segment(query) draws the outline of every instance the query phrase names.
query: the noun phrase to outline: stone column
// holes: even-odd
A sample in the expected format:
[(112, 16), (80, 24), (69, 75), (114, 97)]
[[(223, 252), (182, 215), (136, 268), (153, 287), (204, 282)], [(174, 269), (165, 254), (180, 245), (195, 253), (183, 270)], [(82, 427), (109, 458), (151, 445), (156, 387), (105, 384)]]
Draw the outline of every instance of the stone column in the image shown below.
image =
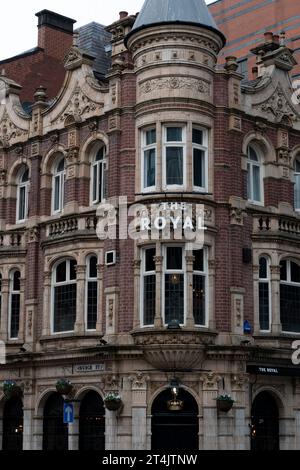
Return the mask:
[(136, 451), (143, 450), (147, 450), (147, 383), (145, 378), (140, 374), (133, 378), (132, 383), (132, 450)]
[(218, 394), (218, 384), (220, 377), (212, 373), (204, 374), (200, 379), (203, 383), (203, 450), (218, 450), (218, 417), (216, 403), (216, 398)]
[(0, 328), (0, 337), (3, 341), (7, 341), (8, 339), (8, 315), (9, 307), (8, 309), (9, 299), (9, 280), (7, 279), (2, 279), (2, 289), (1, 310), (1, 316), (0, 321), (1, 319)]
[(233, 431), (234, 435), (234, 450), (248, 450), (250, 443), (250, 431), (248, 418), (246, 416), (246, 407), (248, 402), (249, 396), (249, 379), (247, 375), (239, 374), (233, 374), (231, 377), (231, 388), (233, 393), (233, 397), (235, 401), (233, 410), (234, 420), (233, 426), (234, 425)]
[(106, 410), (105, 419), (105, 449), (108, 450), (118, 450), (118, 445), (117, 441), (118, 439), (117, 435), (118, 431), (118, 422), (117, 418), (116, 413), (117, 412), (113, 411)]
[(34, 416), (33, 419), (33, 450), (42, 450), (43, 448), (43, 416)]
[(44, 280), (43, 313), (43, 336), (49, 336), (51, 332), (51, 318), (52, 314), (51, 309), (51, 272), (45, 272), (44, 275)]
[(209, 311), (205, 313), (207, 314), (209, 318), (209, 329), (213, 330), (216, 328), (215, 313), (215, 300), (214, 302), (215, 296), (215, 272), (216, 264), (214, 259), (208, 261), (208, 292), (209, 298), (208, 309)]
[(24, 330), (25, 324), (24, 326), (25, 320), (25, 298), (24, 300), (25, 294), (25, 279), (21, 276), (20, 283), (20, 308), (19, 327), (18, 340), (25, 342), (24, 334)]
[(23, 450), (34, 450), (33, 433), (34, 421), (33, 416), (34, 418), (34, 405), (35, 403), (33, 389), (32, 385), (32, 381), (25, 384), (25, 388), (23, 402), (23, 413), (24, 411), (23, 420)]
[(160, 246), (159, 250), (159, 254), (157, 251), (157, 256), (154, 257), (156, 268), (156, 297), (155, 318), (154, 323), (155, 327), (161, 328), (163, 325), (162, 311), (161, 298), (162, 275), (162, 268), (163, 258), (161, 255), (161, 246)]
[(193, 269), (194, 257), (190, 251), (186, 253), (186, 267), (187, 285), (187, 289), (186, 310), (187, 308), (186, 315), (186, 326), (189, 327), (194, 327), (195, 325), (194, 317), (193, 312)]
[(282, 329), (281, 321), (280, 316), (280, 266), (271, 266), (270, 270), (271, 272), (271, 294), (270, 292), (271, 300), (272, 324), (272, 334), (277, 335), (281, 333)]
[(76, 309), (76, 313), (75, 332), (80, 333), (84, 333), (85, 329), (86, 295), (86, 265), (77, 265), (76, 269), (77, 279), (77, 292)]

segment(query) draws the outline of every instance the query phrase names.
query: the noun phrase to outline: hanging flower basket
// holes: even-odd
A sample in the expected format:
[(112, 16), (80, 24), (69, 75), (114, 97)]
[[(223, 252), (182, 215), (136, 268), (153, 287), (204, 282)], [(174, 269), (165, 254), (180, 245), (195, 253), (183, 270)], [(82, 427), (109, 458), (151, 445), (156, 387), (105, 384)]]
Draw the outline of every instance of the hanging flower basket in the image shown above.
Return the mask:
[(120, 409), (122, 405), (122, 400), (119, 394), (115, 392), (110, 392), (105, 396), (104, 401), (105, 407), (110, 411), (116, 411)]
[(232, 409), (234, 402), (234, 401), (230, 395), (221, 395), (216, 398), (217, 406), (218, 411), (224, 412), (228, 412)]
[(22, 390), (20, 386), (14, 381), (10, 380), (6, 380), (3, 384), (3, 391), (6, 399), (9, 399), (13, 397), (18, 397), (22, 396)]
[(73, 385), (69, 380), (65, 379), (61, 379), (57, 381), (56, 386), (57, 393), (58, 393), (61, 395), (69, 395), (73, 390)]

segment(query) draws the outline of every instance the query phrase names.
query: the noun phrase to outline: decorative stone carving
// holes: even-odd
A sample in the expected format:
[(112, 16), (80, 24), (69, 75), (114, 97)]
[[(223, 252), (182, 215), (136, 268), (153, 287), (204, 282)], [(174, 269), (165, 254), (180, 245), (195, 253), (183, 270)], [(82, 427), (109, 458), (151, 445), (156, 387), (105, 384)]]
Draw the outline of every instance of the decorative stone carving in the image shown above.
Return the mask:
[(276, 89), (272, 96), (268, 98), (265, 102), (254, 106), (255, 109), (258, 109), (263, 112), (270, 116), (270, 115), (274, 117), (276, 122), (280, 122), (286, 117), (292, 121), (296, 121), (300, 119), (299, 118), (292, 107), (289, 103), (284, 93), (282, 86), (279, 84)]
[(241, 208), (233, 207), (230, 212), (230, 224), (232, 225), (236, 225), (243, 226), (244, 212)]
[(247, 375), (241, 374), (232, 374), (231, 377), (231, 382), (232, 390), (237, 391), (243, 390), (246, 383), (247, 384), (249, 382), (249, 378)]
[(23, 138), (27, 136), (27, 132), (26, 132), (15, 125), (11, 120), (8, 115), (6, 111), (5, 112), (2, 119), (0, 123), (0, 146), (4, 147), (5, 148), (11, 145), (12, 141), (13, 141), (19, 138)]
[(65, 108), (56, 121), (56, 123), (65, 122), (67, 118), (73, 117), (74, 122), (81, 122), (82, 117), (87, 116), (90, 114), (95, 114), (100, 111), (103, 107), (104, 103), (97, 103), (93, 101), (85, 95), (78, 86), (74, 91), (72, 96), (68, 102), (67, 106)]
[(2, 185), (6, 184), (7, 180), (7, 171), (6, 169), (2, 169), (1, 171), (0, 169), (0, 185)]
[(206, 390), (218, 390), (218, 383), (223, 379), (218, 375), (214, 373), (210, 372), (208, 373), (201, 374), (200, 380), (203, 384), (203, 389)]
[(283, 129), (279, 129), (278, 132), (278, 147), (281, 148), (285, 148), (285, 149), (289, 148), (289, 133), (288, 131)]
[(202, 79), (198, 79), (185, 77), (167, 77), (147, 80), (140, 84), (140, 93), (147, 94), (152, 92), (156, 90), (166, 89), (170, 90), (183, 89), (192, 90), (204, 94), (210, 94), (210, 83)]
[(40, 227), (37, 226), (33, 227), (28, 230), (28, 234), (27, 241), (29, 243), (37, 242), (39, 239), (39, 228)]
[(132, 390), (135, 390), (146, 389), (147, 383), (150, 379), (149, 376), (147, 376), (140, 372), (137, 373), (129, 377), (129, 379), (131, 382), (132, 386)]

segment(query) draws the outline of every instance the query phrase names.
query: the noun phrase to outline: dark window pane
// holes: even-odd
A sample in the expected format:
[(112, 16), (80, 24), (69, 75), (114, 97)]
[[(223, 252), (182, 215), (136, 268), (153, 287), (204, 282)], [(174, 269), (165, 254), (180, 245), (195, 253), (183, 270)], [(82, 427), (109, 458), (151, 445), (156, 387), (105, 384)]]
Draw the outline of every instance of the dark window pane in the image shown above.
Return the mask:
[(92, 278), (97, 278), (97, 258), (93, 256), (93, 257), (90, 258), (89, 263), (89, 277)]
[(200, 187), (204, 187), (205, 185), (205, 153), (203, 150), (195, 149), (193, 151), (193, 171), (194, 183), (193, 181), (194, 186)]
[(146, 146), (151, 145), (156, 143), (156, 129), (153, 129), (146, 131)]
[(20, 294), (12, 294), (11, 297), (11, 308), (10, 329), (10, 338), (15, 339), (13, 338), (18, 338), (19, 330), (20, 309)]
[(263, 257), (264, 258), (260, 258), (259, 263), (259, 278), (262, 279), (266, 279), (268, 277), (268, 273), (267, 266), (268, 266), (267, 259)]
[(296, 286), (286, 285), (281, 284), (280, 289), (280, 306), (282, 329), (286, 332), (300, 332), (300, 287)]
[(74, 260), (70, 260), (70, 280), (76, 280), (76, 272), (77, 262)]
[(63, 159), (62, 158), (58, 164), (57, 169), (57, 173), (62, 172), (64, 171), (65, 167), (65, 160)]
[(193, 129), (192, 135), (193, 141), (193, 143), (200, 145), (203, 145), (203, 131), (198, 129)]
[(144, 325), (154, 325), (155, 312), (156, 292), (156, 275), (144, 276)]
[(92, 178), (94, 179), (92, 181), (93, 185), (93, 202), (98, 201), (97, 189), (98, 175), (98, 165), (94, 165), (93, 168), (92, 172), (93, 174)]
[(194, 320), (196, 325), (205, 325), (205, 276), (193, 275), (193, 310)]
[(287, 281), (287, 261), (285, 260), (280, 263), (280, 279), (283, 281)]
[(18, 220), (24, 220), (26, 217), (25, 210), (26, 212), (26, 189), (24, 186), (19, 189), (19, 205)]
[(181, 270), (182, 268), (182, 248), (180, 247), (168, 247), (167, 250), (167, 270)]
[(195, 271), (199, 271), (203, 272), (204, 270), (204, 254), (203, 250), (195, 250), (194, 252), (193, 250), (193, 255), (195, 259), (194, 258), (193, 269)]
[(56, 271), (56, 282), (58, 283), (67, 281), (66, 280), (66, 261), (64, 261), (57, 266)]
[(249, 156), (250, 160), (258, 162), (259, 160), (259, 159), (256, 152), (253, 147), (250, 146), (248, 152), (249, 150)]
[(293, 262), (291, 262), (291, 281), (293, 282), (300, 283), (300, 266), (297, 264)]
[(87, 329), (92, 330), (96, 330), (97, 318), (98, 295), (98, 287), (97, 282), (93, 281), (92, 282), (88, 282), (88, 289), (87, 310)]
[(54, 333), (72, 331), (73, 332), (76, 318), (76, 284), (72, 284), (70, 285), (66, 285), (55, 287), (54, 292)]
[(156, 249), (154, 248), (150, 248), (152, 249), (147, 249), (145, 252), (145, 271), (148, 272), (155, 271), (156, 269), (155, 262), (154, 258), (156, 253)]
[(260, 282), (259, 285), (259, 313), (260, 329), (263, 330), (267, 331), (270, 329), (269, 306), (269, 284), (265, 282)]
[(180, 127), (168, 127), (167, 130), (167, 141), (170, 142), (182, 142), (182, 128)]
[(61, 193), (60, 195), (61, 188), (60, 184), (61, 182), (61, 178), (60, 176), (56, 176), (55, 179), (55, 185), (54, 192), (55, 190), (54, 201), (54, 210), (57, 211), (61, 209), (60, 205), (60, 201)]
[(166, 167), (167, 181), (167, 185), (183, 185), (183, 147), (167, 147), (166, 152)]
[(295, 171), (296, 173), (300, 173), (300, 160), (298, 159), (296, 159), (295, 162)]
[(23, 183), (28, 182), (29, 180), (29, 170), (27, 170), (29, 169), (25, 170), (22, 176), (21, 181)]
[(103, 160), (104, 156), (104, 152), (105, 148), (104, 145), (102, 148), (98, 150), (96, 157), (97, 158), (94, 160), (99, 161)]
[(173, 320), (177, 320), (180, 324), (184, 324), (184, 275), (176, 275), (176, 282), (174, 282), (173, 276), (168, 274), (169, 275), (165, 275), (165, 321), (167, 325)]
[(155, 186), (155, 176), (156, 170), (155, 166), (156, 162), (156, 153), (155, 149), (150, 149), (152, 150), (146, 150), (144, 153), (144, 173), (145, 171), (144, 180), (144, 184), (145, 188)]
[(19, 271), (15, 271), (14, 273), (13, 280), (13, 290), (16, 291), (20, 291), (20, 273)]

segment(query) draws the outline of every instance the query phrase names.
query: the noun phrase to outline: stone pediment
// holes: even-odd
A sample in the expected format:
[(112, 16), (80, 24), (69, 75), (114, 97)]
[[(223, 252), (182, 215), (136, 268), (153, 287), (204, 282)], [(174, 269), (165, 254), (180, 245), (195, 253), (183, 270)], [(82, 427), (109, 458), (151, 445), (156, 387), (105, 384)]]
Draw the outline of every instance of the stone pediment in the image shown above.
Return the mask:
[(270, 96), (260, 103), (252, 104), (252, 109), (259, 112), (261, 114), (267, 119), (277, 123), (285, 122), (291, 125), (296, 122), (300, 121), (300, 116), (299, 112), (290, 101), (287, 97), (282, 85), (279, 83), (274, 91), (271, 96)]

